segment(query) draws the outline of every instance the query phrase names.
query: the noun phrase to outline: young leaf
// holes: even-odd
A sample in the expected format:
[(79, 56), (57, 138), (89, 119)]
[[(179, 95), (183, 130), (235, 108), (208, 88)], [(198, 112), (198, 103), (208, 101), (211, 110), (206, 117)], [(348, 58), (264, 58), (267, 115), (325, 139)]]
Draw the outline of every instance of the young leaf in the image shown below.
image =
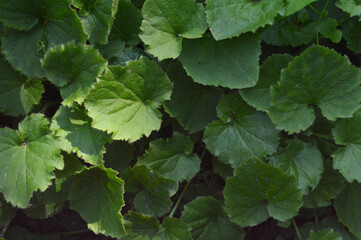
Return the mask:
[(218, 158), (221, 162), (237, 167), (245, 161), (251, 158), (262, 158), (273, 153), (277, 150), (279, 139), (278, 135), (279, 133), (269, 119), (266, 114), (257, 111), (245, 103), (237, 93), (233, 93), (224, 96), (219, 103), (217, 107), (217, 114), (220, 119), (208, 124), (203, 136), (203, 140), (206, 144), (207, 149)]
[(246, 0), (207, 0), (206, 10), (207, 18), (212, 34), (216, 40), (220, 40), (233, 37), (238, 36), (242, 33), (248, 32), (250, 31), (255, 32), (259, 27), (263, 27), (267, 24), (272, 24), (275, 17), (283, 6), (283, 0), (275, 0), (271, 1), (267, 0), (254, 1)]
[(243, 239), (245, 234), (242, 228), (231, 222), (228, 217), (224, 210), (221, 202), (217, 200), (212, 197), (199, 197), (190, 203), (184, 206), (184, 210), (182, 214), (181, 220), (190, 225), (192, 229), (191, 232), (193, 239), (202, 240), (217, 240), (221, 239), (226, 240), (239, 240)]
[(269, 108), (271, 101), (271, 94), (270, 90), (271, 86), (276, 84), (280, 79), (281, 70), (287, 67), (289, 63), (293, 58), (290, 54), (273, 54), (267, 59), (263, 63), (260, 68), (259, 80), (255, 86), (251, 88), (242, 89), (238, 91), (242, 97), (246, 102), (260, 111), (265, 111)]
[(114, 18), (118, 8), (118, 0), (72, 0), (72, 4), (78, 9), (81, 17), (81, 21), (84, 27), (84, 29), (90, 36), (89, 41), (93, 43), (106, 43), (109, 34), (113, 23)]
[(4, 195), (5, 199), (13, 205), (21, 208), (25, 208), (29, 206), (29, 201), (35, 190), (45, 191), (52, 182), (51, 181), (54, 177), (53, 170), (58, 169), (62, 169), (64, 165), (62, 157), (60, 154), (60, 141), (48, 127), (49, 121), (41, 114), (34, 114), (25, 118), (19, 125), (19, 130), (14, 130), (7, 128), (0, 128), (0, 190)]
[(201, 4), (197, 4), (195, 0), (146, 0), (143, 6), (142, 11), (144, 19), (141, 26), (142, 33), (138, 36), (143, 40), (145, 44), (149, 45), (147, 51), (158, 58), (160, 60), (167, 58), (177, 58), (181, 52), (182, 46), (182, 38), (188, 38), (192, 39), (201, 37), (208, 27), (205, 18), (204, 9)]
[(348, 58), (340, 55), (335, 51), (319, 45), (315, 45), (310, 47), (299, 56), (294, 58), (287, 68), (281, 72), (281, 80), (278, 86), (272, 88), (271, 91), (272, 100), (271, 107), (268, 111), (269, 116), (279, 129), (283, 129), (291, 133), (297, 133), (306, 129), (313, 124), (315, 117), (313, 106), (318, 106), (326, 118), (333, 121), (337, 118), (344, 118), (351, 117), (358, 108), (361, 100), (361, 71), (352, 66)]
[(259, 57), (261, 52), (260, 47), (260, 41), (257, 35), (251, 34), (246, 34), (237, 38), (229, 39), (230, 40), (217, 41), (208, 35), (200, 39), (190, 40), (185, 40), (183, 43), (183, 49), (180, 58), (182, 65), (195, 82), (205, 85), (219, 86), (236, 89), (251, 87), (257, 83), (259, 75)]
[(295, 179), (286, 175), (279, 169), (256, 159), (252, 159), (235, 169), (233, 177), (227, 179), (224, 192), (225, 204), (225, 209), (232, 221), (242, 226), (255, 226), (265, 221), (270, 217), (282, 221), (289, 219), (296, 215), (298, 210), (302, 205), (302, 194), (298, 187)]
[(122, 240), (153, 240), (161, 229), (161, 227), (157, 219), (154, 217), (140, 214), (140, 213), (129, 211), (124, 217), (124, 224), (127, 234), (126, 238), (122, 238)]
[(7, 115), (11, 116), (26, 115), (32, 110), (33, 106), (39, 103), (44, 92), (44, 88), (41, 81), (36, 79), (28, 79), (13, 69), (11, 65), (7, 62), (6, 62), (4, 58), (0, 57), (0, 111), (5, 113)]
[(361, 184), (356, 182), (348, 183), (346, 187), (339, 195), (334, 201), (334, 206), (336, 210), (337, 216), (340, 222), (346, 226), (353, 234), (359, 238), (361, 238), (361, 216), (359, 213), (359, 209), (361, 209), (361, 201), (358, 199), (361, 199)]
[(361, 150), (361, 130), (360, 126), (361, 116), (361, 110), (358, 110), (353, 117), (348, 119), (344, 119), (338, 122), (332, 132), (334, 137), (337, 144), (345, 146), (337, 149), (332, 155), (334, 163), (334, 168), (340, 171), (345, 178), (351, 183), (354, 179), (361, 183), (361, 168), (360, 164)]
[(109, 66), (104, 75), (100, 77), (97, 82), (89, 93), (88, 98), (84, 103), (89, 112), (89, 116), (93, 119), (93, 127), (113, 134), (113, 139), (120, 140), (136, 141), (144, 135), (149, 136), (152, 131), (160, 129), (161, 119), (161, 114), (157, 109), (166, 100), (170, 99), (172, 88), (172, 84), (166, 74), (154, 63), (147, 59), (136, 60), (128, 63), (125, 68), (118, 66)]
[(316, 232), (311, 232), (311, 233), (307, 240), (343, 240), (343, 238), (337, 233), (336, 233), (331, 229), (323, 229), (323, 230)]
[(191, 180), (196, 174), (200, 169), (200, 164), (201, 162), (197, 155), (192, 153), (194, 145), (190, 139), (184, 135), (174, 132), (172, 138), (166, 140), (160, 139), (151, 142), (149, 148), (146, 152), (144, 156), (140, 158), (137, 164), (140, 165), (144, 165), (166, 177), (172, 179), (176, 181)]
[(193, 133), (204, 130), (205, 126), (212, 121), (216, 119), (216, 107), (221, 95), (221, 90), (214, 87), (206, 87), (196, 83), (188, 76), (180, 64), (170, 66), (167, 72), (174, 85), (174, 89), (170, 101), (166, 101), (164, 105), (166, 112), (177, 119), (181, 126), (192, 134)]
[(75, 45), (74, 42), (70, 42), (70, 43), (53, 47), (47, 52), (42, 63), (43, 66), (46, 71), (47, 77), (53, 84), (60, 88), (61, 94), (64, 100), (63, 104), (70, 107), (74, 101), (80, 104), (82, 104), (96, 78), (106, 69), (106, 60), (103, 59), (95, 49), (88, 45)]
[(345, 39), (347, 42), (347, 47), (356, 53), (361, 53), (361, 41), (359, 40), (361, 37), (361, 21), (357, 18), (354, 17), (346, 21), (342, 26), (342, 34)]
[(89, 228), (96, 233), (100, 233), (117, 238), (123, 237), (126, 233), (122, 221), (122, 217), (120, 213), (121, 209), (124, 205), (123, 197), (124, 191), (124, 184), (123, 180), (117, 177), (117, 172), (111, 169), (107, 169), (103, 166), (94, 166), (96, 167), (86, 168), (77, 175), (70, 190), (69, 198), (70, 200), (70, 207), (78, 212), (87, 223)]
[(76, 153), (79, 157), (84, 159), (85, 162), (95, 165), (102, 164), (102, 158), (105, 151), (104, 144), (111, 140), (110, 136), (106, 133), (96, 129), (93, 129), (91, 126), (92, 121), (87, 115), (85, 110), (81, 106), (77, 106), (71, 109), (66, 107), (61, 107), (56, 113), (53, 118), (51, 129), (57, 131), (57, 135), (61, 137), (64, 145), (63, 150), (68, 151), (72, 151)]
[(160, 231), (157, 235), (157, 236), (152, 239), (156, 240), (193, 240), (190, 231), (191, 227), (186, 224), (180, 220), (176, 218), (166, 218), (162, 223), (162, 227)]
[(45, 77), (45, 72), (42, 68), (40, 61), (44, 51), (56, 45), (63, 44), (72, 41), (84, 43), (87, 38), (81, 23), (74, 10), (70, 8), (68, 0), (42, 0), (44, 1), (32, 0), (23, 1), (21, 0), (6, 1), (2, 0), (0, 4), (0, 20), (4, 22), (6, 26), (10, 27), (3, 36), (2, 41), (2, 52), (14, 68), (24, 73), (31, 78), (41, 77)]
[(309, 4), (318, 0), (287, 0), (286, 3), (284, 16), (288, 16), (304, 8)]
[(170, 198), (176, 191), (178, 186), (177, 182), (171, 179), (166, 178), (150, 170), (144, 165), (140, 165), (133, 168), (127, 168), (122, 174), (122, 178), (126, 181), (125, 190), (128, 192), (132, 192), (136, 194), (134, 200), (135, 209), (141, 213), (157, 217), (161, 216), (170, 210), (170, 208), (173, 204)]
[(349, 13), (351, 17), (354, 16), (360, 16), (361, 14), (361, 4), (359, 0), (339, 0), (335, 5), (344, 11)]
[(329, 38), (332, 42), (337, 43), (341, 42), (342, 34), (341, 30), (335, 28), (339, 27), (338, 26), (338, 23), (336, 19), (331, 18), (327, 18), (327, 19), (320, 23), (320, 24), (317, 29), (324, 37)]
[(308, 192), (310, 188), (315, 189), (319, 182), (323, 171), (323, 161), (322, 156), (320, 152), (314, 145), (305, 143), (297, 139), (287, 140), (287, 147), (283, 148), (277, 153), (270, 157), (270, 164), (281, 169), (285, 173), (289, 176), (294, 176), (298, 184), (298, 188), (302, 190), (304, 194)]

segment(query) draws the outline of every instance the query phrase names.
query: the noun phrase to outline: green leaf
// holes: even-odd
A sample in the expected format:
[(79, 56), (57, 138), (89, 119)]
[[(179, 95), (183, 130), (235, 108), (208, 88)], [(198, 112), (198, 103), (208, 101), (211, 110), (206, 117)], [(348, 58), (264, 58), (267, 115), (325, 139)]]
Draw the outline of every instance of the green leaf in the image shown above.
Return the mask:
[(79, 9), (79, 11), (84, 29), (89, 35), (89, 41), (93, 43), (106, 43), (109, 34), (118, 8), (118, 0), (71, 0), (74, 6)]
[(354, 16), (360, 16), (361, 14), (361, 4), (360, 0), (339, 0), (335, 5), (344, 11), (349, 13), (351, 17)]
[(289, 0), (287, 1), (286, 2), (285, 11), (284, 15), (287, 16), (288, 16), (304, 8), (309, 4), (318, 0)]
[(172, 138), (166, 140), (160, 139), (150, 142), (150, 146), (144, 155), (138, 161), (137, 165), (144, 165), (166, 177), (172, 179), (176, 181), (191, 180), (196, 174), (200, 169), (200, 165), (201, 161), (197, 155), (193, 153), (193, 142), (187, 137), (175, 131)]
[(153, 240), (159, 231), (160, 231), (161, 227), (158, 221), (155, 217), (143, 215), (140, 213), (129, 211), (124, 217), (124, 225), (127, 233), (127, 237), (121, 239), (124, 240)]
[(190, 225), (192, 229), (191, 232), (193, 239), (202, 240), (217, 240), (221, 239), (226, 240), (240, 240), (244, 238), (245, 234), (242, 228), (231, 222), (223, 208), (222, 203), (212, 197), (198, 197), (198, 198), (184, 206), (184, 210), (182, 214), (181, 220)]
[(140, 165), (133, 168), (127, 168), (122, 174), (122, 178), (126, 181), (125, 190), (128, 192), (132, 192), (136, 194), (134, 199), (134, 203), (135, 209), (141, 213), (157, 217), (161, 216), (169, 211), (173, 203), (170, 198), (173, 194), (174, 195), (178, 187), (177, 182), (171, 179), (166, 178), (150, 170), (144, 165)]
[(141, 59), (142, 57), (146, 57), (147, 59), (147, 56), (144, 51), (138, 48), (134, 47), (128, 47), (118, 53), (118, 54), (111, 57), (108, 62), (109, 65), (120, 65), (123, 67), (125, 67), (127, 65), (127, 61), (128, 62)]
[(294, 177), (290, 177), (286, 175), (279, 169), (256, 159), (251, 159), (239, 167), (234, 170), (234, 177), (226, 179), (226, 184), (224, 192), (225, 204), (225, 209), (232, 221), (242, 226), (255, 226), (265, 221), (270, 217), (272, 217), (277, 220), (284, 221), (295, 216), (302, 205), (302, 192), (297, 188), (297, 183)]
[(345, 178), (351, 183), (354, 179), (361, 183), (361, 168), (360, 164), (361, 150), (361, 128), (359, 123), (361, 120), (361, 110), (358, 110), (352, 118), (347, 119), (343, 119), (337, 123), (335, 127), (332, 132), (336, 143), (344, 146), (337, 149), (332, 155), (334, 163), (334, 168), (340, 171)]
[[(24, 1), (20, 0), (4, 1), (0, 1), (0, 16), (6, 16), (1, 19), (7, 26), (16, 29), (7, 29), (2, 38), (2, 52), (14, 68), (24, 73), (31, 78), (37, 77), (41, 78), (45, 77), (45, 72), (42, 68), (40, 61), (44, 51), (56, 45), (63, 44), (72, 41), (84, 43), (87, 38), (81, 23), (74, 10), (70, 8), (68, 0), (32, 0)], [(8, 20), (3, 19), (6, 17)]]
[(318, 208), (332, 205), (331, 204), (331, 200), (337, 197), (343, 189), (345, 185), (345, 180), (341, 174), (333, 169), (331, 161), (327, 161), (325, 164), (325, 168), (320, 181), (316, 188), (303, 197), (304, 207), (309, 208)]
[(278, 86), (271, 88), (272, 102), (268, 114), (279, 129), (283, 129), (291, 133), (297, 133), (308, 128), (313, 124), (315, 117), (313, 106), (319, 107), (326, 118), (333, 121), (337, 118), (344, 118), (351, 117), (358, 108), (361, 100), (361, 90), (360, 86), (361, 80), (361, 71), (350, 64), (349, 58), (340, 55), (335, 51), (319, 45), (315, 45), (310, 47), (299, 56), (294, 58), (287, 68), (281, 72), (281, 80)]
[(180, 64), (170, 66), (167, 72), (174, 85), (174, 89), (170, 101), (166, 101), (164, 105), (166, 112), (177, 119), (181, 126), (192, 134), (193, 133), (204, 130), (205, 126), (216, 118), (216, 107), (221, 95), (221, 90), (214, 87), (206, 87), (193, 82), (192, 78), (188, 77), (186, 73), (182, 68)]
[(114, 141), (110, 144), (105, 145), (106, 151), (106, 152), (103, 159), (104, 159), (104, 165), (117, 171), (120, 172), (124, 171), (130, 164), (131, 160), (135, 159), (134, 158), (135, 145), (134, 147), (134, 145), (124, 141)]
[(337, 233), (336, 233), (331, 229), (323, 229), (323, 230), (316, 232), (311, 232), (310, 237), (309, 235), (308, 240), (342, 240), (343, 238)]
[(204, 8), (201, 4), (197, 4), (195, 0), (146, 0), (143, 6), (142, 11), (144, 19), (140, 28), (143, 32), (139, 35), (145, 44), (149, 45), (147, 51), (158, 58), (160, 60), (167, 58), (177, 58), (182, 50), (182, 38), (188, 38), (192, 39), (201, 37), (208, 27), (205, 19)]
[(51, 183), (51, 181), (54, 177), (53, 170), (58, 169), (62, 169), (64, 165), (62, 157), (60, 154), (60, 140), (50, 131), (48, 126), (49, 122), (42, 114), (34, 114), (25, 118), (19, 125), (19, 130), (14, 130), (7, 128), (0, 128), (0, 190), (4, 195), (5, 199), (13, 205), (21, 208), (25, 208), (29, 206), (29, 201), (35, 190), (45, 191)]
[(308, 192), (310, 187), (311, 190), (315, 189), (321, 179), (321, 175), (323, 171), (323, 161), (322, 156), (319, 150), (312, 144), (308, 144), (301, 141), (297, 139), (292, 139), (287, 141), (286, 140), (287, 147), (281, 149), (277, 153), (270, 157), (270, 165), (280, 168), (283, 172), (289, 176), (294, 176), (298, 184), (298, 188), (302, 190), (304, 194)]
[(12, 68), (13, 67), (0, 56), (0, 111), (4, 112), (7, 115), (12, 116), (25, 115), (29, 113), (35, 105), (39, 103), (44, 92), (44, 88), (41, 81), (36, 79), (28, 79)]
[(64, 100), (63, 104), (68, 106), (72, 105), (74, 101), (80, 104), (82, 104), (95, 80), (106, 68), (106, 60), (103, 59), (95, 49), (88, 45), (75, 45), (74, 42), (70, 42), (70, 43), (53, 47), (47, 52), (42, 63), (43, 66), (46, 71), (47, 77), (53, 84), (60, 88), (61, 95)]
[(331, 18), (327, 18), (327, 19), (320, 23), (320, 24), (317, 28), (320, 33), (325, 37), (330, 39), (331, 41), (335, 43), (339, 43), (340, 42), (342, 37), (342, 33), (341, 30), (335, 28), (339, 27), (338, 26), (338, 23), (336, 19)]
[(95, 165), (102, 164), (103, 155), (105, 151), (104, 144), (111, 140), (110, 136), (107, 134), (91, 127), (92, 120), (88, 117), (86, 112), (81, 106), (77, 106), (73, 108), (62, 107), (57, 111), (53, 118), (51, 129), (57, 131), (57, 135), (61, 137), (63, 143), (66, 147), (62, 150), (69, 151), (73, 151), (81, 158), (86, 162)]
[(317, 33), (317, 27), (318, 23), (310, 18), (308, 12), (304, 9), (295, 14), (281, 19), (280, 21), (275, 23), (260, 34), (261, 39), (268, 44), (276, 46), (280, 46), (289, 45), (293, 47), (309, 43), (314, 39)]
[(123, 200), (124, 188), (124, 184), (123, 180), (117, 177), (117, 172), (111, 169), (107, 169), (103, 166), (94, 166), (96, 167), (87, 168), (78, 174), (75, 179), (71, 188), (69, 197), (70, 201), (70, 207), (78, 212), (85, 220), (88, 224), (88, 227), (97, 234), (99, 233), (116, 238), (123, 237), (126, 233), (122, 221), (122, 217), (120, 213), (122, 207), (125, 205)]
[(140, 29), (141, 23), (143, 19), (141, 12), (132, 4), (126, 0), (119, 0), (118, 9), (117, 13), (115, 17), (112, 29), (108, 39), (112, 40), (121, 39), (125, 41), (129, 45), (137, 45), (140, 41), (139, 35), (140, 33)]
[(0, 195), (0, 228), (6, 229), (10, 223), (15, 217), (17, 210), (17, 209), (13, 207), (3, 199), (2, 195)]
[(360, 42), (361, 34), (361, 21), (357, 18), (354, 17), (344, 22), (342, 26), (342, 34), (345, 39), (347, 43), (347, 47), (356, 53), (361, 53), (361, 40)]
[(160, 231), (157, 235), (157, 236), (152, 239), (156, 240), (193, 240), (190, 231), (191, 227), (186, 224), (180, 220), (176, 218), (166, 218), (162, 223), (162, 227)]
[(255, 86), (251, 88), (241, 89), (239, 92), (242, 97), (246, 102), (260, 111), (266, 111), (270, 107), (271, 99), (271, 94), (270, 87), (276, 84), (280, 79), (281, 70), (287, 67), (289, 63), (293, 58), (290, 54), (273, 54), (268, 58), (264, 61), (260, 68), (259, 80)]
[(272, 24), (275, 17), (283, 6), (283, 0), (275, 0), (271, 1), (265, 0), (256, 1), (246, 0), (207, 0), (206, 10), (207, 18), (212, 34), (216, 40), (220, 40), (233, 37), (238, 36), (242, 33), (248, 32), (250, 31), (255, 32), (259, 27), (263, 27), (267, 24)]
[(217, 114), (220, 119), (208, 124), (203, 136), (203, 141), (205, 142), (207, 149), (221, 161), (234, 167), (237, 167), (245, 161), (251, 158), (262, 158), (273, 153), (277, 150), (279, 139), (278, 135), (279, 133), (269, 119), (266, 114), (257, 111), (245, 103), (237, 93), (233, 93), (224, 96), (219, 103), (217, 107)]
[(136, 60), (128, 63), (125, 68), (118, 66), (109, 66), (104, 75), (101, 76), (91, 90), (85, 103), (85, 105), (89, 112), (89, 116), (93, 119), (93, 127), (113, 134), (113, 139), (120, 140), (136, 141), (144, 135), (149, 136), (152, 131), (160, 129), (161, 121), (161, 114), (157, 109), (166, 100), (170, 99), (172, 88), (172, 84), (166, 74), (154, 63), (147, 59)]
[(217, 41), (208, 35), (200, 39), (190, 40), (185, 40), (183, 43), (183, 48), (180, 59), (185, 69), (195, 82), (205, 85), (220, 86), (230, 88), (245, 88), (254, 86), (257, 83), (259, 75), (259, 57), (261, 52), (260, 47), (260, 40), (255, 34), (246, 34), (237, 38), (229, 39), (230, 40)]
[(343, 191), (339, 195), (334, 201), (334, 205), (339, 221), (349, 229), (349, 231), (359, 238), (361, 238), (361, 215), (357, 214), (361, 207), (361, 203), (359, 199), (361, 198), (361, 184), (355, 182), (353, 183), (349, 183)]

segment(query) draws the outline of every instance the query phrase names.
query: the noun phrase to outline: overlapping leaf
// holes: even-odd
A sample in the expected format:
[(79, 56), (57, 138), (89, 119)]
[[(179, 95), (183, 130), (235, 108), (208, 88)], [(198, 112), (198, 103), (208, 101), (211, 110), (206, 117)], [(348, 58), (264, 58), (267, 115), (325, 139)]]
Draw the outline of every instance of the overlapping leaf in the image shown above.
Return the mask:
[(72, 4), (79, 9), (79, 11), (84, 29), (89, 35), (89, 41), (93, 43), (106, 43), (109, 34), (118, 8), (118, 0), (72, 0)]
[(256, 159), (252, 159), (235, 169), (233, 177), (227, 179), (224, 192), (225, 202), (225, 209), (232, 221), (242, 226), (254, 226), (259, 224), (271, 217), (280, 221), (284, 221), (296, 215), (298, 210), (302, 205), (302, 194), (298, 187), (295, 179), (284, 174), (281, 170)]
[(0, 19), (8, 28), (5, 32), (2, 38), (2, 52), (5, 54), (6, 58), (16, 69), (21, 71), (32, 78), (39, 77), (45, 77), (45, 72), (42, 68), (40, 60), (46, 50), (56, 45), (63, 44), (72, 41), (84, 43), (87, 38), (81, 23), (74, 10), (71, 9), (68, 0), (30, 0), (26, 1), (18, 0), (10, 1), (2, 0), (0, 3)]
[(190, 225), (192, 229), (191, 231), (193, 239), (202, 240), (216, 240), (221, 239), (228, 240), (243, 239), (244, 235), (243, 229), (231, 222), (229, 218), (224, 210), (221, 202), (217, 200), (212, 197), (199, 197), (188, 204), (184, 206), (184, 210), (182, 214), (181, 220)]
[(274, 155), (270, 157), (270, 164), (281, 169), (285, 173), (290, 176), (294, 176), (298, 184), (299, 189), (303, 190), (303, 193), (307, 193), (309, 189), (315, 189), (319, 182), (323, 171), (323, 161), (322, 156), (318, 149), (314, 145), (305, 143), (296, 139), (293, 139), (286, 142), (287, 146)]
[(85, 162), (95, 165), (102, 163), (102, 158), (105, 151), (104, 144), (111, 140), (110, 136), (106, 133), (96, 129), (93, 129), (91, 126), (92, 121), (87, 115), (85, 110), (81, 106), (77, 106), (71, 109), (67, 107), (61, 107), (54, 116), (51, 128), (57, 131), (57, 133), (61, 138), (64, 144), (63, 149), (67, 151), (71, 151), (76, 152), (79, 157), (83, 158)]
[(177, 64), (170, 67), (167, 72), (174, 85), (174, 89), (170, 101), (166, 101), (164, 105), (166, 110), (171, 116), (176, 118), (182, 127), (192, 133), (204, 130), (205, 126), (216, 118), (216, 106), (221, 96), (221, 92), (219, 89), (212, 87), (206, 87), (193, 82), (191, 78), (187, 76), (187, 75), (180, 65)]
[(235, 168), (245, 161), (251, 158), (262, 158), (275, 152), (277, 148), (279, 139), (278, 136), (279, 131), (275, 129), (274, 125), (270, 121), (266, 114), (257, 111), (246, 104), (237, 93), (233, 93), (224, 96), (219, 103), (217, 109), (217, 114), (220, 119), (208, 124), (204, 133), (203, 140), (206, 144), (207, 149), (209, 149), (211, 153), (218, 157), (223, 163), (230, 164)]
[(336, 3), (336, 7), (337, 6), (344, 11), (349, 13), (351, 17), (352, 16), (361, 16), (361, 2), (358, 0), (340, 0)]
[(87, 223), (89, 228), (96, 233), (100, 233), (117, 238), (123, 237), (126, 233), (123, 225), (122, 218), (120, 213), (121, 209), (124, 205), (123, 197), (124, 191), (124, 184), (123, 180), (117, 177), (117, 172), (111, 169), (107, 169), (103, 166), (98, 166), (85, 169), (77, 175), (74, 181), (69, 194), (70, 203), (70, 207), (80, 213)]
[(361, 41), (358, 40), (361, 38), (361, 21), (357, 18), (354, 17), (345, 22), (342, 26), (342, 32), (343, 36), (347, 42), (347, 47), (353, 51), (357, 53), (361, 53)]
[(141, 165), (133, 168), (127, 168), (122, 174), (122, 178), (126, 181), (125, 190), (128, 192), (132, 192), (136, 194), (134, 199), (134, 203), (135, 209), (141, 213), (153, 216), (158, 217), (164, 214), (169, 211), (172, 204), (170, 197), (176, 192), (178, 186), (177, 182), (171, 179), (166, 178), (152, 171), (145, 166)]
[(64, 100), (62, 104), (69, 106), (75, 101), (80, 104), (82, 104), (91, 88), (91, 84), (95, 83), (95, 79), (103, 72), (106, 67), (106, 60), (103, 59), (95, 49), (88, 45), (75, 45), (74, 42), (67, 43), (69, 44), (56, 46), (50, 49), (45, 56), (42, 65), (46, 71), (47, 77), (53, 84), (60, 88), (61, 94)]
[(156, 236), (159, 231), (160, 231), (161, 227), (158, 221), (155, 217), (144, 215), (141, 214), (136, 212), (130, 211), (124, 217), (124, 225), (127, 233), (127, 237), (121, 239), (124, 240), (153, 240)]
[(285, 7), (285, 11), (284, 15), (287, 16), (292, 14), (302, 9), (308, 5), (309, 4), (318, 0), (287, 0), (286, 3)]
[(284, 129), (290, 133), (299, 132), (306, 129), (311, 126), (315, 118), (313, 106), (319, 107), (323, 115), (329, 120), (336, 120), (336, 118), (344, 118), (351, 117), (358, 108), (361, 100), (361, 90), (360, 86), (361, 80), (361, 71), (352, 66), (348, 58), (340, 55), (335, 51), (322, 46), (316, 45), (309, 48), (291, 62), (288, 67), (281, 72), (281, 80), (278, 86), (271, 89), (272, 102), (271, 107), (268, 112), (272, 120), (279, 129)]
[(49, 129), (48, 125), (49, 123), (42, 114), (34, 114), (25, 118), (19, 125), (19, 130), (14, 130), (7, 128), (0, 128), (0, 190), (4, 195), (5, 199), (13, 205), (22, 208), (28, 207), (30, 198), (35, 190), (45, 191), (54, 177), (53, 170), (63, 168), (63, 160), (60, 154), (60, 140)]
[(144, 19), (141, 26), (142, 33), (141, 31), (140, 37), (145, 44), (149, 45), (147, 51), (157, 57), (161, 60), (167, 58), (177, 58), (182, 50), (182, 38), (188, 38), (192, 39), (201, 37), (208, 27), (205, 18), (204, 9), (201, 4), (197, 4), (195, 0), (146, 0), (143, 6), (142, 11)]
[(25, 115), (31, 111), (34, 106), (40, 102), (44, 89), (41, 81), (36, 79), (29, 79), (22, 75), (18, 72), (14, 70), (10, 64), (2, 57), (0, 57), (0, 111), (5, 113), (7, 115), (12, 116)]
[(176, 218), (166, 218), (162, 223), (162, 227), (160, 231), (155, 238), (152, 239), (157, 240), (193, 240), (193, 239), (190, 232), (190, 226), (189, 226), (180, 220)]
[(180, 59), (185, 69), (195, 82), (206, 85), (220, 86), (230, 88), (238, 88), (236, 89), (251, 87), (257, 83), (259, 75), (259, 71), (260, 41), (256, 35), (250, 34), (246, 34), (236, 38), (228, 40), (217, 41), (208, 35), (200, 39), (192, 40), (185, 40), (183, 44), (183, 48)]
[(149, 148), (146, 152), (144, 156), (139, 159), (138, 164), (140, 165), (144, 165), (166, 177), (177, 181), (188, 180), (188, 181), (192, 179), (200, 169), (200, 160), (197, 155), (192, 153), (193, 149), (193, 144), (191, 140), (186, 136), (176, 132), (173, 132), (173, 137), (167, 140), (159, 139), (151, 142)]
[(109, 66), (104, 75), (100, 77), (98, 81), (90, 92), (86, 101), (85, 105), (89, 112), (89, 116), (93, 119), (93, 127), (113, 134), (113, 139), (120, 140), (128, 140), (133, 143), (144, 135), (147, 136), (154, 130), (159, 130), (161, 122), (161, 115), (157, 108), (161, 106), (164, 101), (170, 99), (172, 88), (172, 84), (166, 74), (154, 63), (147, 59), (143, 59), (130, 62), (123, 68), (120, 66)]

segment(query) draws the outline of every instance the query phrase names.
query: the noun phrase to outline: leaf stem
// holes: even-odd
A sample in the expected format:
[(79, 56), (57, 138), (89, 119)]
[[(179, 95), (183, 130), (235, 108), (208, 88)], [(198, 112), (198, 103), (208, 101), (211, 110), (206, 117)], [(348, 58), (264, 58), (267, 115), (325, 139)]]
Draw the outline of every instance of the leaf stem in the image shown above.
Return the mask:
[(330, 141), (334, 141), (334, 139), (333, 138), (326, 135), (321, 134), (317, 133), (312, 133), (312, 135), (325, 139)]
[(83, 230), (78, 230), (74, 231), (64, 232), (60, 233), (60, 235), (68, 236), (69, 235), (74, 235), (90, 231), (89, 229), (81, 229)]
[(308, 5), (313, 11), (319, 15), (322, 15), (322, 12), (319, 11), (314, 7), (310, 4), (308, 4)]
[(291, 220), (296, 232), (297, 236), (299, 239), (300, 240), (302, 240), (302, 238), (296, 223), (293, 217)]
[(315, 217), (315, 222), (317, 230), (319, 230), (319, 223), (317, 215), (314, 209), (313, 208), (314, 219)]
[[(327, 0), (327, 1), (323, 8), (321, 12), (321, 16), (320, 14), (318, 21), (318, 26), (320, 25), (322, 18), (324, 15), (324, 13), (328, 5), (330, 0)], [(318, 46), (319, 44), (319, 32), (317, 31), (316, 38), (316, 42)]]
[(182, 200), (185, 193), (189, 186), (191, 181), (188, 181), (184, 188), (183, 189), (176, 203), (171, 211), (169, 215), (170, 218), (173, 217), (173, 216), (175, 213), (181, 201)]

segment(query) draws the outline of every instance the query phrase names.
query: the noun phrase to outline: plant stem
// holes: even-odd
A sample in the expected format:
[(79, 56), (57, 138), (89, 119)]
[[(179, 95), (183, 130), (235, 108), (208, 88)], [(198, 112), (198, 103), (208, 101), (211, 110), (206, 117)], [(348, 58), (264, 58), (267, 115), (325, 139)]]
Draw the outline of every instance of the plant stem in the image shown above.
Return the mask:
[(330, 141), (334, 141), (334, 139), (333, 138), (322, 134), (316, 133), (312, 133), (312, 135), (325, 139)]
[(310, 4), (307, 5), (313, 10), (313, 11), (319, 15), (321, 15), (323, 14)]
[(70, 235), (74, 235), (90, 231), (89, 229), (81, 229), (83, 230), (79, 230), (67, 232), (60, 233), (60, 235), (64, 235), (65, 236)]
[[(320, 25), (322, 18), (327, 7), (329, 3), (329, 0), (327, 0), (327, 1), (323, 8), (320, 16), (318, 20), (318, 26)], [(318, 30), (316, 36), (316, 42), (318, 46), (319, 44), (319, 35)]]
[(207, 151), (207, 150), (208, 149), (204, 148), (200, 156), (200, 158), (202, 161), (204, 157)]
[(302, 240), (302, 238), (296, 223), (293, 217), (291, 220), (295, 229), (297, 236), (299, 239), (300, 240)]
[(185, 193), (189, 186), (191, 181), (188, 181), (181, 193), (176, 203), (171, 211), (169, 215), (169, 217), (173, 217), (173, 216), (177, 209)]
[(319, 223), (317, 215), (315, 211), (316, 210), (313, 210), (314, 218), (315, 218), (315, 222), (317, 230), (319, 230)]

